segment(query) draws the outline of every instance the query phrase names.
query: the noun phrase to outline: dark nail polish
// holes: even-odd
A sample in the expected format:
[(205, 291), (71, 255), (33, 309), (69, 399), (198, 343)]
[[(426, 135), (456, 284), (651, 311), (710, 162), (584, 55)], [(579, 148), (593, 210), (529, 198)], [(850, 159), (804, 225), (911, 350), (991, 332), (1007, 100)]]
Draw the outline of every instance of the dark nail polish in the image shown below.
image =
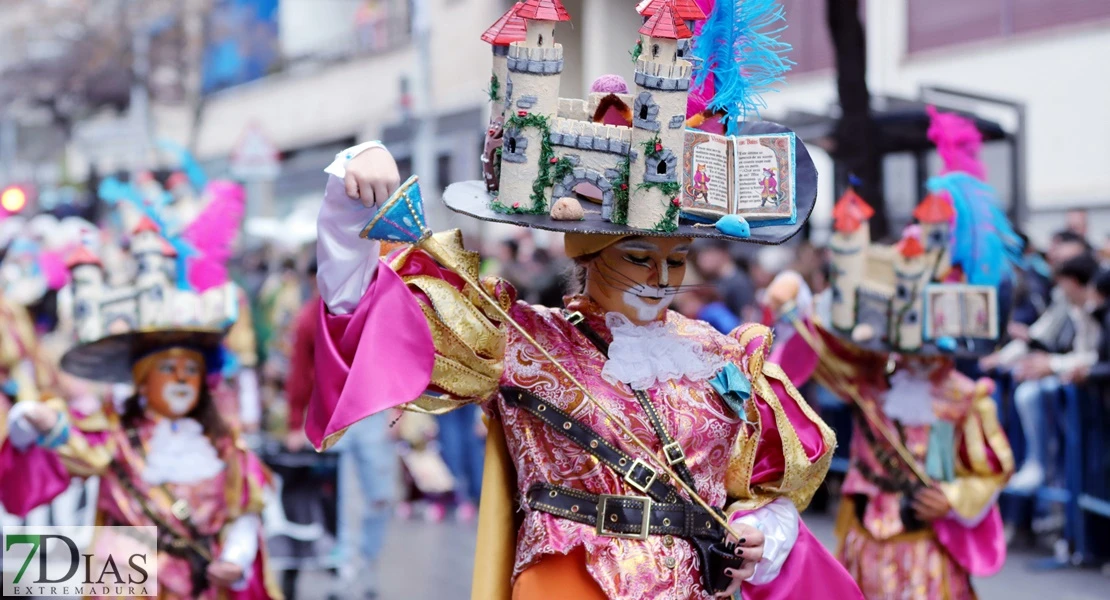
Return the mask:
[(740, 538), (739, 541), (740, 544), (742, 544), (746, 543), (746, 538)]

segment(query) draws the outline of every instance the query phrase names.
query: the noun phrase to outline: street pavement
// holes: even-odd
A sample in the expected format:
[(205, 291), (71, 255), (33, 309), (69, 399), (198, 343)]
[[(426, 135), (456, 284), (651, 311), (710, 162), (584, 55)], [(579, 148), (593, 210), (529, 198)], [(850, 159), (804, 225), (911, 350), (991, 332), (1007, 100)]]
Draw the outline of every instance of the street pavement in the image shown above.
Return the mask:
[[(415, 519), (393, 521), (380, 565), (380, 600), (467, 600), (470, 596), (471, 567), (475, 548), (475, 525), (446, 521), (435, 525)], [(976, 586), (981, 600), (1105, 600), (1110, 597), (1110, 578), (1092, 570), (1073, 569), (1042, 571), (1031, 569), (1031, 563), (1043, 557), (1022, 553), (1012, 553), (1003, 572), (995, 577), (977, 581)], [(325, 600), (328, 590), (335, 590), (328, 575), (313, 572), (302, 577), (296, 600)], [(829, 547), (833, 547), (832, 517), (824, 514), (806, 514), (805, 520), (814, 533)], [(357, 600), (363, 597), (359, 590), (349, 586), (341, 591), (339, 598)]]

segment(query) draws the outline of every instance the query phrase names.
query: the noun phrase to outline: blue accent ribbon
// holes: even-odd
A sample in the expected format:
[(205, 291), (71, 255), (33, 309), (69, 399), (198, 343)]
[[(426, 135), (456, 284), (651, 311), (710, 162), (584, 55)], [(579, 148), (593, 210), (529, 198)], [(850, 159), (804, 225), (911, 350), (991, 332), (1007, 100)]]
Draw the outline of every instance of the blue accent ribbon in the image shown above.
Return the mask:
[(955, 479), (955, 428), (953, 424), (947, 421), (937, 420), (931, 427), (925, 463), (926, 472), (931, 479), (940, 482), (948, 482)]
[(58, 422), (50, 431), (40, 435), (36, 440), (36, 444), (41, 447), (50, 450), (55, 450), (63, 445), (68, 441), (70, 434), (70, 426), (67, 418), (64, 414), (59, 413), (58, 418)]
[(750, 422), (747, 417), (746, 404), (751, 396), (751, 383), (738, 366), (730, 362), (710, 380), (710, 383), (731, 409), (745, 422)]

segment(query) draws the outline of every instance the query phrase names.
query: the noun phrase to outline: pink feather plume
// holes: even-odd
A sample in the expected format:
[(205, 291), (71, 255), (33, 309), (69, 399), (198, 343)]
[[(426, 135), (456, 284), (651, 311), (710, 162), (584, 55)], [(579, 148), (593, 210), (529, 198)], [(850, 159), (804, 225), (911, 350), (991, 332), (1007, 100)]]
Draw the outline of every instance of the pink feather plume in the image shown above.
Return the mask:
[(968, 173), (981, 181), (986, 179), (985, 166), (979, 158), (982, 141), (982, 135), (972, 121), (964, 117), (951, 113), (941, 113), (933, 105), (926, 108), (931, 120), (927, 134), (929, 139), (937, 146), (937, 151), (944, 164), (941, 174), (960, 172)]
[(229, 181), (212, 181), (204, 191), (209, 198), (208, 204), (195, 221), (189, 224), (181, 236), (197, 251), (197, 255), (189, 260), (188, 281), (198, 293), (224, 283), (228, 281), (227, 261), (231, 258), (233, 242), (241, 227), (245, 208), (245, 196), (243, 188), (239, 184)]

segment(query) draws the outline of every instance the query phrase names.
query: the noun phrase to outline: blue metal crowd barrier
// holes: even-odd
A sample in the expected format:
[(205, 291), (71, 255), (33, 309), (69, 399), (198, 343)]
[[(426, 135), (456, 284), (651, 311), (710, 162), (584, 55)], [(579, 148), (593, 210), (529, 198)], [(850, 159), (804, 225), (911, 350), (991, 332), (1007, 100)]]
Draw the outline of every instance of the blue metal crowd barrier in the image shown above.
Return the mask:
[[(1108, 466), (1103, 455), (1102, 437), (1105, 424), (1101, 399), (1089, 390), (1072, 385), (1065, 385), (1043, 403), (1042, 417), (1039, 421), (1042, 445), (1039, 451), (1046, 469), (1046, 484), (1034, 491), (1026, 493), (1006, 490), (1004, 495), (1029, 499), (1036, 506), (1058, 504), (1062, 506), (1065, 521), (1063, 534), (1072, 551), (1069, 564), (1086, 564), (1098, 559), (1091, 546), (1090, 515), (1110, 519), (1110, 499), (1107, 495), (1106, 475)], [(1013, 392), (1016, 387), (1008, 376), (996, 376), (1000, 414), (1017, 456), (1022, 456), (1025, 441), (1013, 402)]]

